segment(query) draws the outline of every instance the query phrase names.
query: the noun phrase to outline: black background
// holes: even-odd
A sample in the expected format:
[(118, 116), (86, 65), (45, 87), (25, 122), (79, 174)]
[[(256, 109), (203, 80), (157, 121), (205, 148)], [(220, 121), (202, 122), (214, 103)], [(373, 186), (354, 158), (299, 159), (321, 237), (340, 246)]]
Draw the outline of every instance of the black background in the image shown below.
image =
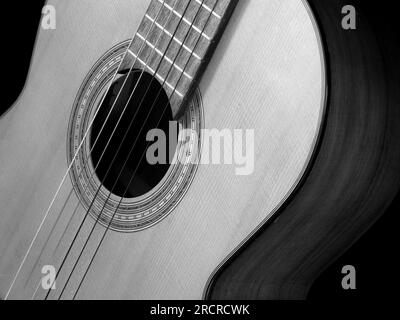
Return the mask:
[[(394, 298), (393, 291), (397, 290), (398, 278), (396, 257), (398, 253), (397, 240), (399, 225), (396, 224), (396, 218), (400, 211), (400, 192), (394, 201), (386, 212), (370, 230), (365, 234), (341, 257), (325, 270), (315, 282), (309, 294), (309, 300), (325, 300), (333, 298), (342, 299), (371, 298)], [(2, 13), (0, 21), (2, 74), (0, 114), (7, 110), (13, 103), (19, 95), (23, 88), (28, 70), (41, 15), (41, 11), (44, 1), (43, 0), (27, 1), (3, 2), (1, 8)], [(399, 51), (400, 41), (399, 33), (397, 33), (398, 12), (395, 5), (396, 1), (354, 1), (347, 1), (365, 12), (375, 29), (384, 38), (388, 35), (392, 42), (391, 51), (400, 59)], [(344, 291), (341, 286), (341, 270), (343, 265), (354, 265), (357, 271), (357, 289)], [(397, 35), (397, 40), (393, 40), (393, 35)]]

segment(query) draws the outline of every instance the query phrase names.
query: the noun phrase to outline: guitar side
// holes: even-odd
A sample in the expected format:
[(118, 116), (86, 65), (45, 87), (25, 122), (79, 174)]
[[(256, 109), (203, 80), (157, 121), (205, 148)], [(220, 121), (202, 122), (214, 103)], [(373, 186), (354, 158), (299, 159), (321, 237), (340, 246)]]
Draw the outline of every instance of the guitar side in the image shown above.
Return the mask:
[[(218, 266), (250, 234), (276, 212), (296, 187), (303, 176), (316, 146), (325, 110), (326, 89), (324, 59), (318, 32), (309, 9), (302, 0), (266, 1), (240, 1), (199, 87), (202, 97), (204, 128), (233, 129), (253, 128), (256, 133), (254, 175), (241, 177), (236, 175), (234, 165), (200, 165), (190, 188), (174, 211), (154, 227), (135, 233), (109, 233), (77, 298), (193, 299), (202, 298), (209, 277)], [(131, 37), (145, 12), (148, 1), (136, 1), (137, 6), (132, 6), (130, 1), (111, 2), (107, 0), (93, 2), (88, 0), (73, 4), (54, 0), (49, 2), (57, 7), (59, 28), (53, 33), (40, 30), (27, 86), (19, 101), (0, 122), (1, 131), (0, 150), (10, 150), (7, 154), (1, 151), (3, 191), (0, 196), (2, 219), (0, 223), (0, 294), (5, 295), (38, 227), (68, 166), (65, 153), (69, 117), (76, 94), (86, 74), (101, 55), (113, 46)], [(41, 276), (41, 265), (53, 264), (58, 265), (69, 244), (58, 245), (69, 219), (63, 216), (43, 252), (40, 245), (34, 247), (21, 274), (9, 298), (31, 298)], [(72, 278), (63, 298), (71, 298), (95, 249), (104, 226), (97, 225), (95, 235)], [(38, 244), (43, 244), (56, 218), (54, 213), (40, 234)], [(55, 209), (59, 209), (72, 186), (68, 176)], [(63, 239), (73, 239), (79, 219), (71, 224)], [(68, 274), (64, 273), (59, 280), (60, 285), (49, 297), (56, 298)], [(90, 220), (78, 240), (81, 245), (94, 221)], [(40, 289), (34, 298), (43, 298), (46, 292)], [(85, 215), (85, 208), (80, 208), (77, 217)], [(73, 260), (66, 265), (66, 271), (72, 267)], [(73, 252), (72, 259), (77, 258), (78, 252)], [(74, 193), (71, 201), (78, 202)], [(68, 204), (67, 211), (74, 207)]]
[(205, 296), (210, 299), (305, 299), (311, 285), (318, 275), (358, 239), (385, 211), (399, 190), (400, 182), (400, 155), (398, 145), (400, 130), (398, 123), (400, 119), (398, 61), (390, 52), (394, 40), (390, 34), (381, 35), (370, 24), (372, 17), (359, 10), (356, 30), (344, 31), (341, 26), (341, 8), (349, 3), (342, 1), (311, 1), (310, 3), (317, 17), (325, 42), (329, 72), (329, 93), (326, 123), (315, 158), (307, 174), (298, 189), (276, 215), (276, 219), (266, 224), (240, 249), (233, 254), (211, 277)]

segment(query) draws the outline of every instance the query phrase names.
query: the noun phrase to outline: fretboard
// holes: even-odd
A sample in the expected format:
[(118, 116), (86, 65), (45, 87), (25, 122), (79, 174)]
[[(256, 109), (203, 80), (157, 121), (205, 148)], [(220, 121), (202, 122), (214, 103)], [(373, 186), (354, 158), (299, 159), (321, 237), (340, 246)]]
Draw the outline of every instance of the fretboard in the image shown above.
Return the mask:
[(136, 33), (129, 49), (127, 57), (136, 69), (142, 69), (151, 74), (161, 83), (169, 98), (174, 116), (180, 113), (196, 87), (207, 65), (229, 19), (236, 5), (239, 0), (151, 0), (149, 7)]

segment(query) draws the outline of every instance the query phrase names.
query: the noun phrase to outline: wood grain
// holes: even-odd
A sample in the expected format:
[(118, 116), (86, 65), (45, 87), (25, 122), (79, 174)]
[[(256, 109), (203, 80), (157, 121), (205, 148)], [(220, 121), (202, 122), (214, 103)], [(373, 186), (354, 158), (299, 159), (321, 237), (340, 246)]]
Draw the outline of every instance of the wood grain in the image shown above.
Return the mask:
[(355, 241), (378, 219), (398, 191), (400, 183), (400, 155), (398, 145), (400, 130), (398, 123), (400, 119), (399, 98), (399, 77), (395, 67), (398, 63), (388, 50), (388, 43), (384, 44), (380, 40), (383, 36), (389, 43), (394, 40), (385, 35), (376, 34), (369, 24), (370, 17), (358, 11), (358, 30), (344, 31), (341, 27), (341, 7), (350, 3), (342, 1), (313, 1), (312, 4), (325, 37), (325, 46), (329, 63), (330, 76), (328, 113), (324, 131), (317, 154), (307, 176), (298, 190), (280, 210), (278, 218), (265, 226), (231, 259), (216, 273), (207, 293), (209, 299), (292, 299), (305, 298), (313, 281), (326, 267)]
[[(313, 152), (320, 129), (325, 107), (325, 73), (319, 35), (306, 4), (299, 0), (242, 0), (238, 5), (199, 86), (202, 96), (205, 129), (255, 129), (254, 173), (248, 176), (237, 176), (233, 165), (201, 165), (186, 195), (170, 215), (153, 227), (137, 233), (109, 232), (79, 293), (77, 298), (140, 299), (191, 299), (202, 298), (209, 277), (222, 261), (239, 246), (255, 229), (272, 216), (293, 190), (301, 178)], [(40, 31), (26, 88), (18, 101), (0, 121), (0, 161), (2, 169), (0, 176), (0, 295), (4, 297), (67, 168), (66, 151), (68, 123), (75, 97), (84, 78), (99, 57), (114, 45), (131, 37), (137, 29), (150, 1), (110, 0), (79, 0), (73, 1), (51, 0), (58, 13), (57, 31)], [(85, 212), (83, 208), (73, 217), (69, 229), (63, 234), (77, 199), (72, 197), (58, 221), (57, 216), (71, 188), (71, 181), (67, 179), (9, 297), (30, 299), (41, 278), (41, 266), (51, 264), (58, 268)], [(98, 225), (62, 298), (68, 299), (72, 297), (105, 228)], [(50, 298), (57, 298), (94, 221), (90, 218), (83, 228)], [(40, 286), (35, 298), (42, 299), (46, 293)], [(47, 236), (57, 221), (54, 231), (46, 243)]]

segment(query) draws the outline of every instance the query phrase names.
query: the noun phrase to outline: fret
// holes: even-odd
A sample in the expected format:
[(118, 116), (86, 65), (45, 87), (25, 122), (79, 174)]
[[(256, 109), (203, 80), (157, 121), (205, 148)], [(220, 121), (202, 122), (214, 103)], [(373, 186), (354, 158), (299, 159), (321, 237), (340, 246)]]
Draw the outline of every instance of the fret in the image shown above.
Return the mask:
[(198, 4), (203, 5), (201, 6), (209, 12), (213, 14), (216, 18), (221, 19), (221, 15), (218, 14), (205, 4), (201, 2), (203, 1), (197, 0), (195, 0)]
[(191, 49), (185, 44), (180, 41), (176, 38), (174, 36), (174, 40), (180, 45), (189, 53), (199, 60), (202, 60), (202, 58)]
[[(158, 0), (159, 6), (163, 6), (173, 13), (177, 20), (181, 19), (187, 26), (191, 26), (193, 28), (198, 32), (201, 33), (210, 41), (212, 40), (214, 31), (212, 26), (217, 26), (220, 22), (220, 15), (215, 13), (213, 10), (214, 14), (211, 18), (210, 16), (210, 21), (208, 29), (209, 33), (204, 30), (205, 26), (205, 22), (208, 18), (211, 11), (210, 7), (203, 3), (202, 9), (200, 11), (195, 22), (193, 24), (192, 22), (199, 9), (199, 4), (203, 1), (177, 0), (177, 2), (171, 1), (170, 0), (171, 4), (168, 4), (168, 1)], [(217, 6), (222, 13), (226, 10), (226, 1), (218, 1)], [(188, 2), (189, 2), (189, 6), (186, 11), (185, 16), (182, 16)], [(210, 5), (215, 6), (215, 0), (210, 0)], [(176, 25), (167, 28), (175, 30)], [(157, 6), (154, 6), (153, 11), (158, 10)], [(201, 23), (197, 23), (198, 20)]]
[[(196, 52), (189, 46), (185, 43), (182, 42), (186, 35), (190, 31), (185, 29), (180, 26), (175, 26), (175, 29), (178, 28), (178, 33), (177, 31), (174, 37), (173, 32), (168, 31), (166, 27), (160, 23), (157, 22), (146, 13), (145, 17), (148, 23), (144, 22), (139, 29), (140, 34), (144, 35), (147, 34), (151, 26), (155, 26), (157, 30), (152, 29), (150, 33), (151, 33), (150, 39), (149, 41), (154, 43), (158, 42), (157, 46), (161, 51), (165, 51), (170, 38), (178, 45), (175, 47), (181, 47), (185, 50), (190, 54), (191, 54), (199, 60), (203, 60), (202, 59), (201, 55)], [(161, 37), (160, 39), (160, 32), (164, 33), (169, 38)]]
[[(206, 39), (201, 38), (199, 34), (192, 30), (190, 30), (186, 38), (184, 43), (187, 47), (192, 48), (194, 48), (199, 56), (204, 57), (204, 56), (209, 45), (209, 43)], [(194, 56), (197, 58), (195, 55)], [(203, 59), (198, 59), (201, 60)]]
[(168, 5), (168, 1), (167, 1), (158, 0), (159, 4), (163, 2), (165, 7), (166, 7), (171, 11), (176, 12), (173, 14), (177, 14), (176, 13), (180, 16), (179, 18), (183, 17), (183, 16), (191, 23), (193, 20), (198, 7), (197, 3), (195, 1), (187, 0), (176, 0), (178, 1), (170, 0), (169, 2), (172, 4)]
[[(196, 0), (192, 1), (194, 2), (198, 5), (201, 5), (203, 9), (204, 9), (209, 13), (210, 13), (214, 16), (219, 19), (221, 19), (221, 15), (217, 13), (217, 10), (212, 10), (211, 8), (214, 4), (207, 5), (206, 1)], [(174, 1), (172, 0), (168, 0), (170, 1), (164, 1), (164, 4), (165, 5), (171, 10), (174, 3)], [(163, 2), (162, 0), (157, 0), (161, 3)], [(187, 3), (187, 1), (182, 1), (182, 3), (185, 2)]]
[[(209, 41), (210, 41), (213, 39), (210, 37), (193, 24), (192, 26), (191, 23), (191, 22), (184, 17), (183, 16), (182, 21), (183, 21), (197, 32), (203, 37)], [(150, 15), (146, 14), (145, 17), (150, 20), (150, 21), (155, 23), (157, 27), (164, 30), (165, 28), (153, 18)], [(182, 16), (178, 13), (174, 11), (173, 11), (177, 17), (181, 18)], [(166, 31), (166, 32), (170, 33), (167, 31)]]
[(176, 94), (180, 97), (183, 98), (184, 96), (183, 94), (179, 92), (180, 91), (176, 89), (176, 84), (175, 86), (170, 83), (162, 76), (153, 69), (153, 68), (146, 64), (146, 62), (142, 60), (134, 53), (129, 49), (128, 48), (128, 53), (130, 53), (135, 59), (137, 61), (141, 64), (151, 72), (153, 76), (155, 76), (164, 84), (170, 89), (170, 91)]
[(133, 68), (146, 70), (158, 80), (170, 98), (170, 103), (175, 116), (182, 104), (188, 96), (204, 70), (205, 63), (210, 59), (212, 48), (214, 48), (223, 28), (227, 21), (227, 11), (231, 12), (239, 0), (151, 0), (147, 11), (140, 25), (129, 49), (129, 60), (128, 65), (134, 64)]
[(194, 47), (193, 50), (185, 44), (175, 36), (169, 32), (165, 30), (164, 29), (165, 34), (169, 36), (167, 37), (172, 37), (172, 38), (178, 46), (176, 47), (181, 47), (185, 50), (190, 54), (192, 55), (199, 60), (202, 60), (202, 57), (195, 52), (194, 51)]
[[(194, 72), (193, 75), (199, 69), (201, 62), (198, 61), (192, 57), (190, 57), (185, 70), (186, 70), (189, 72)], [(192, 82), (188, 81), (182, 77), (178, 82), (176, 85), (176, 87), (178, 91), (183, 93), (187, 93), (188, 90), (191, 83)]]
[[(177, 12), (167, 21), (166, 15), (168, 14), (164, 13), (155, 20), (156, 12), (160, 11), (161, 4), (154, 6), (153, 11), (155, 11), (152, 15), (148, 13), (145, 17), (159, 29), (166, 33), (169, 37), (173, 37), (173, 41), (174, 41), (181, 46), (187, 51), (192, 54), (201, 61), (202, 56), (193, 50), (194, 48), (189, 46), (185, 43), (183, 41), (190, 30), (194, 25), (198, 31), (203, 26), (197, 26), (185, 17), (184, 17), (177, 11), (171, 11), (167, 9), (169, 8), (173, 9), (166, 3), (165, 3), (167, 11), (172, 12)], [(183, 1), (178, 0), (178, 5), (174, 6), (183, 13), (187, 4), (187, 0)], [(207, 40), (212, 38), (210, 36), (204, 33), (204, 36)], [(185, 11), (187, 15), (190, 10), (191, 12), (191, 7), (189, 4), (189, 8)], [(195, 3), (194, 1), (190, 1), (190, 3)], [(179, 6), (182, 9), (178, 9)], [(156, 1), (159, 3), (159, 0)]]
[(190, 69), (183, 70), (183, 66), (191, 55), (191, 54), (184, 50), (181, 50), (180, 54), (177, 56), (180, 46), (177, 44), (170, 45), (166, 51), (161, 50), (153, 44), (143, 40), (143, 35), (135, 34), (138, 39), (131, 48), (130, 50), (143, 61), (152, 68), (157, 69), (158, 66), (163, 67), (164, 63), (168, 69), (172, 64), (180, 73), (184, 72), (183, 73), (187, 79), (192, 80), (193, 76), (187, 71)]
[(152, 43), (145, 39), (145, 37), (138, 33), (136, 34), (141, 40), (146, 42), (147, 45), (163, 59), (164, 59), (169, 63), (174, 66), (177, 70), (184, 74), (188, 79), (193, 79), (193, 77), (188, 74), (179, 66), (173, 62), (173, 60), (168, 57), (165, 53), (160, 50), (156, 48), (156, 46), (152, 44)]

